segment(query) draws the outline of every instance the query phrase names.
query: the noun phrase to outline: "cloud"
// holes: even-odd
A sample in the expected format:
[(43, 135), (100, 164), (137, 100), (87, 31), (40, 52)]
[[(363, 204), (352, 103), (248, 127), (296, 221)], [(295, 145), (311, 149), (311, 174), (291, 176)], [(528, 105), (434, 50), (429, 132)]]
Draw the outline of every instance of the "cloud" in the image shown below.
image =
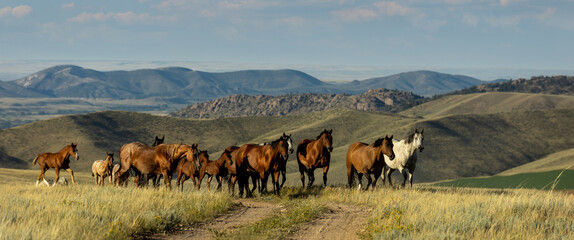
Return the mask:
[(68, 19), (69, 22), (78, 22), (82, 23), (94, 21), (98, 21), (101, 22), (110, 20), (114, 20), (121, 23), (127, 24), (131, 24), (139, 22), (144, 22), (150, 20), (151, 16), (147, 13), (143, 13), (137, 14), (130, 11), (126, 12), (121, 12), (117, 13), (113, 12), (105, 13), (101, 12), (95, 13), (87, 13), (85, 12), (80, 14), (73, 18)]
[(332, 14), (340, 19), (344, 21), (369, 21), (378, 18), (382, 16), (405, 16), (409, 14), (416, 12), (407, 6), (405, 6), (393, 1), (380, 1), (368, 6), (359, 7), (351, 9), (347, 9), (338, 11), (334, 11)]
[(30, 6), (26, 5), (18, 5), (20, 6), (12, 7), (5, 7), (0, 9), (0, 17), (5, 16), (10, 16), (21, 17), (29, 15), (32, 10), (32, 9)]
[(392, 2), (380, 1), (382, 2), (377, 2), (373, 4), (379, 11), (381, 13), (388, 16), (396, 16), (394, 15), (404, 16), (409, 13), (413, 11), (413, 10), (396, 2)]
[(464, 14), (462, 18), (462, 23), (473, 27), (477, 27), (478, 23), (478, 19), (475, 15), (468, 13), (466, 14)]
[(374, 11), (370, 9), (358, 8), (353, 8), (355, 9), (350, 9), (332, 12), (334, 13), (332, 14), (344, 21), (367, 21), (373, 19), (377, 17), (377, 13)]
[(73, 3), (63, 4), (62, 5), (62, 9), (71, 9), (75, 7), (75, 3), (71, 2)]

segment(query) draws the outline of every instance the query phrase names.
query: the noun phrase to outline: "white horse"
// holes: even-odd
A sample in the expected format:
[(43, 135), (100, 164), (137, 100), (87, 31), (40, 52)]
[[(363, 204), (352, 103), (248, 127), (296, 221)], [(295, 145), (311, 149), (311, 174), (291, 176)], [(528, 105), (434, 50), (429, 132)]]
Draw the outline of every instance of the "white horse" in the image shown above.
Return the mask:
[(393, 171), (398, 169), (404, 178), (402, 185), (404, 187), (407, 179), (407, 175), (412, 188), (413, 174), (416, 166), (417, 158), (416, 150), (418, 149), (421, 153), (424, 148), (423, 143), (424, 138), (423, 133), (424, 129), (419, 132), (417, 130), (406, 139), (404, 140), (397, 140), (393, 139), (393, 150), (395, 154), (394, 160), (390, 160), (388, 156), (384, 155), (386, 176), (383, 177), (383, 184), (384, 186), (385, 179), (388, 178), (389, 183), (392, 187), (392, 182), (390, 177)]

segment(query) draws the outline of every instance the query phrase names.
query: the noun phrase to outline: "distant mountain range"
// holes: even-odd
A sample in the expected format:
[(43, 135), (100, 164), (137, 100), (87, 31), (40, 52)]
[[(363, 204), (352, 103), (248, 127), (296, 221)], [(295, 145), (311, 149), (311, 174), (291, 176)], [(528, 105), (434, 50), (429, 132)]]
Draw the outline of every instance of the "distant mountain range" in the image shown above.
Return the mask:
[(51, 97), (96, 98), (123, 99), (138, 99), (156, 97), (177, 99), (181, 102), (202, 102), (236, 94), (259, 95), (277, 95), (293, 93), (315, 93), (319, 94), (334, 93), (360, 94), (372, 89), (383, 88), (411, 92), (423, 96), (430, 96), (449, 92), (485, 83), (485, 82), (471, 77), (459, 75), (453, 75), (429, 71), (416, 71), (346, 83), (336, 84), (324, 82), (303, 72), (294, 70), (252, 70), (216, 73), (205, 72), (176, 67), (153, 69), (145, 69), (130, 71), (109, 71), (105, 72), (88, 69), (72, 65), (62, 65), (49, 68), (20, 79), (11, 81), (0, 81), (0, 97), (22, 97), (26, 98)]

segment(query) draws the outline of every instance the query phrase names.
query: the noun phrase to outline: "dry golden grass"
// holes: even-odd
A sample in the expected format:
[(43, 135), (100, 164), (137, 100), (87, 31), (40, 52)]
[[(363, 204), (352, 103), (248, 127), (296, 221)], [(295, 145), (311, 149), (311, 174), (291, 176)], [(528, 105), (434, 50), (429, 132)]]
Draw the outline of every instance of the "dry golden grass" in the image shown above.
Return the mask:
[(326, 201), (335, 201), (356, 204), (365, 204), (374, 208), (373, 215), (366, 228), (361, 230), (361, 237), (368, 239), (484, 239), (572, 239), (574, 235), (574, 196), (568, 193), (521, 189), (511, 190), (496, 190), (424, 187), (419, 186), (413, 189), (394, 189), (384, 188), (373, 191), (359, 192), (355, 190), (339, 189), (329, 189), (323, 193)]
[(120, 188), (109, 185), (105, 187), (99, 187), (89, 184), (79, 184), (67, 186), (43, 187), (36, 187), (32, 184), (26, 183), (9, 182), (0, 184), (0, 239), (124, 239), (143, 234), (147, 234), (169, 230), (181, 225), (187, 225), (210, 218), (217, 214), (227, 211), (233, 204), (230, 197), (223, 193), (191, 192), (168, 191), (163, 189), (139, 188), (128, 187)]

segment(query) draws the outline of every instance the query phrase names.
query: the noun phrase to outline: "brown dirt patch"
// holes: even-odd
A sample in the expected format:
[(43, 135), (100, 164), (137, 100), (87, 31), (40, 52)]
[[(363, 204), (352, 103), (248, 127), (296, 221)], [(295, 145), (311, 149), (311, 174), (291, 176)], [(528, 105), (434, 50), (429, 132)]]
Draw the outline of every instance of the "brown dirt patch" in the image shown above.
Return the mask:
[(344, 239), (358, 239), (358, 235), (366, 223), (370, 215), (371, 210), (367, 208), (353, 205), (335, 204), (330, 204), (327, 212), (316, 219), (304, 225), (294, 234), (287, 239), (327, 239), (331, 240)]
[(216, 217), (210, 221), (196, 224), (175, 233), (169, 233), (166, 235), (156, 235), (145, 238), (148, 239), (168, 239), (172, 240), (189, 239), (213, 239), (216, 232), (224, 230), (228, 232), (232, 232), (240, 226), (253, 223), (270, 216), (278, 212), (283, 208), (282, 205), (243, 199), (236, 202), (238, 206), (237, 208), (225, 214)]

